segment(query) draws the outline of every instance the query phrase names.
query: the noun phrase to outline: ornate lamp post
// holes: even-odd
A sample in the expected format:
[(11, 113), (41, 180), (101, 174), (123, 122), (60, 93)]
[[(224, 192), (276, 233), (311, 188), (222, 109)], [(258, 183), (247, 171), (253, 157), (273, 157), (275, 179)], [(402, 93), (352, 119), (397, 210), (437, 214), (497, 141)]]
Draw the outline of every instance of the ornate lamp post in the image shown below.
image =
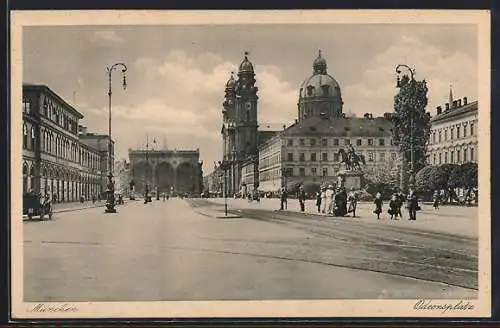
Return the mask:
[(223, 191), (225, 210), (225, 216), (227, 217), (228, 212), (227, 195), (227, 172), (231, 167), (233, 163), (233, 161), (224, 159), (226, 160), (220, 161), (218, 161), (218, 165), (220, 169), (222, 169), (224, 173), (223, 177), (224, 181)]
[[(410, 109), (410, 160), (409, 181), (408, 179), (409, 184), (409, 188), (413, 189), (415, 181), (414, 162), (414, 140), (413, 136), (414, 132), (414, 109)], [(407, 64), (399, 64), (396, 68), (396, 74), (402, 74), (401, 68), (407, 70), (410, 74), (410, 87), (413, 87), (413, 83), (415, 82), (414, 77), (415, 69), (410, 68)], [(401, 88), (402, 86), (400, 82), (399, 75), (397, 81), (397, 88)]]
[(107, 192), (107, 197), (105, 213), (116, 213), (115, 204), (115, 189), (113, 179), (113, 167), (112, 155), (112, 149), (111, 122), (111, 110), (112, 88), (112, 72), (117, 68), (121, 67), (123, 79), (123, 89), (126, 90), (126, 78), (125, 73), (127, 70), (127, 66), (123, 63), (119, 62), (114, 64), (110, 67), (107, 68), (108, 78), (109, 117), (108, 126), (108, 172), (108, 180), (106, 194)]
[(236, 148), (233, 144), (231, 151), (232, 159), (231, 164), (232, 162), (232, 188), (233, 194), (236, 194), (236, 169)]

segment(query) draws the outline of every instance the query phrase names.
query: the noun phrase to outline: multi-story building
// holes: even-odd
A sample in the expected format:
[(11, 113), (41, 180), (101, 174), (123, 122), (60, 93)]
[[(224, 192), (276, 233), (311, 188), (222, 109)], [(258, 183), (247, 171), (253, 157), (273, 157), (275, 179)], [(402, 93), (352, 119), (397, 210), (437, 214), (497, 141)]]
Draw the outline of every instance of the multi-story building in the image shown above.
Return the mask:
[(103, 160), (100, 151), (91, 145), (80, 143), (79, 122), (84, 116), (47, 86), (24, 83), (23, 88), (23, 179), (23, 192), (32, 191), (36, 193), (50, 193), (56, 202), (64, 202), (77, 201), (83, 195), (89, 197), (94, 193), (98, 192), (98, 177), (100, 177), (101, 164)]
[(258, 169), (259, 162), (259, 158), (256, 156), (252, 156), (247, 158), (248, 159), (241, 164), (241, 184), (244, 191), (249, 192), (253, 194), (259, 186), (259, 167)]
[(43, 193), (48, 192), (53, 195), (54, 200), (61, 201), (74, 201), (78, 199), (81, 191), (79, 152), (79, 143), (77, 131), (78, 122), (84, 116), (45, 85), (23, 84), (23, 188), (25, 192), (31, 190), (37, 193)]
[(467, 96), (461, 99), (454, 99), (450, 90), (450, 101), (445, 104), (444, 111), (441, 106), (437, 107), (437, 115), (431, 118), (431, 131), (428, 144), (427, 161), (430, 164), (437, 165), (451, 163), (459, 164), (467, 162), (477, 162), (478, 156), (477, 122), (478, 122), (478, 101), (468, 102)]
[(341, 168), (341, 156), (339, 152), (343, 148), (346, 152), (349, 145), (353, 145), (357, 154), (363, 154), (366, 164), (363, 169), (366, 176), (376, 175), (380, 171), (398, 164), (398, 148), (392, 143), (392, 122), (388, 113), (383, 117), (374, 117), (367, 113), (364, 118), (351, 117), (347, 118), (341, 118), (313, 117), (296, 123), (269, 140), (259, 148), (259, 168), (260, 190), (267, 192), (277, 192), (281, 186), (291, 182), (305, 183), (310, 182), (328, 182), (335, 181)]
[(99, 155), (100, 162), (99, 163), (99, 173), (100, 171), (99, 182), (100, 186), (99, 191), (100, 197), (105, 197), (105, 192), (107, 188), (108, 176), (110, 169), (115, 175), (114, 168), (114, 149), (115, 145), (113, 140), (111, 140), (111, 169), (109, 166), (109, 142), (110, 140), (108, 135), (104, 134), (92, 133), (87, 131), (87, 127), (83, 126), (79, 126), (79, 137), (80, 143), (86, 145), (91, 148), (97, 151)]

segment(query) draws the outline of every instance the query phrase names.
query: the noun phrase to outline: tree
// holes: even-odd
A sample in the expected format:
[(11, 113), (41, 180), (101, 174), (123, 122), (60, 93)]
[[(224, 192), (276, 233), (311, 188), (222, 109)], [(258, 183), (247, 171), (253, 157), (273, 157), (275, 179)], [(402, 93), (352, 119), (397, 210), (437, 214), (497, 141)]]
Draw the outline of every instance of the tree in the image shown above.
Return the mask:
[(411, 160), (411, 151), (413, 143), (414, 171), (417, 172), (426, 165), (427, 144), (429, 139), (430, 131), (430, 114), (425, 111), (428, 100), (427, 95), (428, 89), (425, 80), (421, 81), (417, 81), (405, 75), (400, 79), (398, 79), (398, 85), (399, 91), (394, 99), (393, 132), (393, 142), (398, 146), (403, 157), (403, 162), (408, 164)]
[(460, 166), (460, 168), (462, 179), (462, 184), (458, 187), (461, 187), (467, 189), (477, 188), (478, 184), (478, 167), (477, 163), (465, 163)]

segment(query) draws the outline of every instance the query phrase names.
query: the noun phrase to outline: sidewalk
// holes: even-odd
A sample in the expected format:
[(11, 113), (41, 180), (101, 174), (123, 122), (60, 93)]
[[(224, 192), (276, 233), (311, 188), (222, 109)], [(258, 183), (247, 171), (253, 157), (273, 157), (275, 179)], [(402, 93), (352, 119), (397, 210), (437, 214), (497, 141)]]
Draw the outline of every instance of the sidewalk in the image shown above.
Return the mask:
[[(104, 207), (105, 205), (105, 201), (97, 202), (94, 203), (87, 201), (83, 203), (78, 202), (62, 203), (57, 203), (52, 205), (53, 209), (53, 213), (60, 213), (80, 210), (99, 207)], [(23, 215), (23, 218), (27, 218), (27, 215)]]
[[(477, 207), (472, 207), (450, 206), (441, 207), (439, 211), (434, 211), (431, 205), (421, 204), (422, 210), (417, 212), (417, 221), (408, 221), (408, 210), (403, 209), (403, 220), (390, 220), (390, 216), (387, 213), (387, 201), (383, 205), (383, 212), (381, 215), (381, 220), (377, 220), (375, 215), (373, 214), (374, 206), (371, 202), (359, 202), (356, 213), (357, 217), (355, 218), (350, 217), (338, 218), (317, 213), (317, 209), (315, 205), (315, 200), (307, 200), (304, 214), (319, 217), (323, 217), (327, 220), (341, 220), (350, 219), (364, 222), (372, 224), (381, 224), (407, 227), (421, 230), (444, 233), (464, 235), (471, 237), (478, 237), (479, 212)], [(259, 203), (255, 201), (249, 203), (247, 200), (227, 198), (228, 210), (241, 209), (249, 209), (278, 210), (280, 205), (280, 200), (275, 198), (268, 199), (264, 198)], [(300, 212), (299, 202), (295, 199), (288, 200), (288, 209), (283, 213)], [(216, 198), (211, 198), (206, 200), (219, 204), (224, 204), (224, 199)], [(489, 220), (489, 218), (483, 218), (482, 219)]]

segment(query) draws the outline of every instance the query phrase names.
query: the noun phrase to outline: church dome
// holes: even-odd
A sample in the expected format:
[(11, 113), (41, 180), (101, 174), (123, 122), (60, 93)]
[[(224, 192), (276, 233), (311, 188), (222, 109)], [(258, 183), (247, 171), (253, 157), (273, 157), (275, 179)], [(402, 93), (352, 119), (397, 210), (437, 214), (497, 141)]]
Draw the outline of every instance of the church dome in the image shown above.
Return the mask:
[(249, 61), (247, 56), (249, 52), (245, 52), (245, 56), (243, 61), (240, 63), (239, 68), (239, 73), (254, 73), (254, 71), (253, 64)]
[(316, 97), (320, 96), (325, 97), (341, 97), (340, 87), (339, 83), (331, 76), (327, 72), (327, 64), (325, 59), (321, 55), (321, 51), (319, 51), (318, 57), (314, 60), (313, 65), (313, 75), (309, 77), (304, 81), (300, 87), (300, 98)]
[(236, 81), (233, 76), (233, 73), (231, 73), (231, 75), (229, 79), (226, 84), (226, 89), (234, 89), (236, 85)]
[(327, 74), (314, 74), (305, 80), (302, 84), (300, 88), (300, 98), (319, 97), (341, 97), (341, 92), (339, 83), (331, 76)]

